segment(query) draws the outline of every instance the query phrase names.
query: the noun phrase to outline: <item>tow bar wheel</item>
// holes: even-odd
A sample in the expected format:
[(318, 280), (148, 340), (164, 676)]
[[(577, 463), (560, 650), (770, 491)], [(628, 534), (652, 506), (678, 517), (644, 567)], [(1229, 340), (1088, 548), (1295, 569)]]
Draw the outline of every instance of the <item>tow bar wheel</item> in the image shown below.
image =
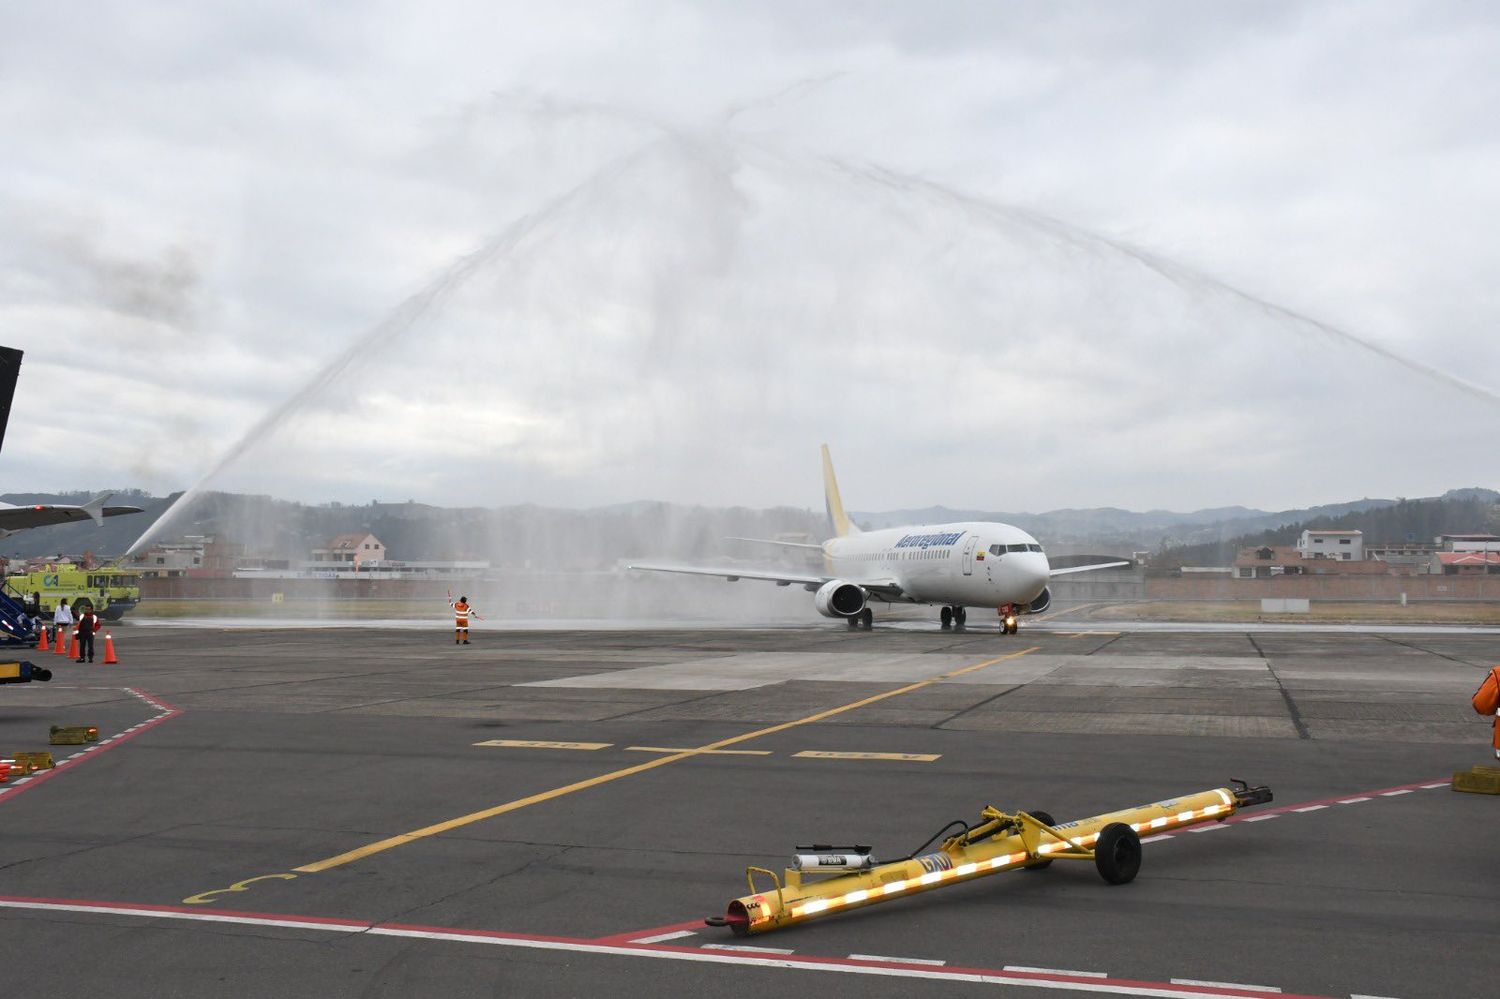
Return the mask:
[(1125, 884), (1133, 881), (1140, 869), (1142, 854), (1139, 836), (1131, 826), (1121, 823), (1111, 823), (1102, 830), (1094, 847), (1096, 867), (1102, 878), (1111, 885)]
[[(1049, 812), (1038, 810), (1031, 810), (1029, 814), (1042, 823), (1048, 826), (1055, 826), (1056, 822)], [(1038, 871), (1046, 869), (1054, 862), (1050, 858), (1031, 864), (1025, 869), (1031, 871)]]

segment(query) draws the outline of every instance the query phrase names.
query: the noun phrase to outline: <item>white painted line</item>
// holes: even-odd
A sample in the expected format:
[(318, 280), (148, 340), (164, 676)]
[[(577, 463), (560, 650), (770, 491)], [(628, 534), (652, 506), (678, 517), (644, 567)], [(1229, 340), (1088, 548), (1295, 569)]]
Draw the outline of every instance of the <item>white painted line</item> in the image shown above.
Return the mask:
[(630, 943), (643, 944), (648, 944), (659, 943), (680, 938), (695, 936), (697, 932), (690, 930), (679, 930), (681, 931), (669, 932), (646, 937), (636, 938), (629, 941)]
[(1327, 805), (1319, 804), (1292, 809), (1292, 811), (1299, 813), (1305, 813), (1324, 809), (1328, 807)]
[(706, 943), (701, 945), (701, 949), (751, 953), (756, 954), (770, 954), (789, 955), (796, 952), (791, 949), (771, 948), (752, 945), (726, 944)]
[(1054, 975), (1071, 977), (1104, 978), (1108, 977), (1107, 973), (1103, 972), (1083, 971), (1037, 967), (1005, 965), (1003, 971)]
[(1201, 825), (1190, 828), (1187, 832), (1196, 833), (1226, 829), (1230, 827), (1221, 823), (1215, 823), (1211, 825)]
[[(1443, 781), (1420, 785), (1424, 789), (1432, 789), (1445, 788), (1451, 786), (1451, 781), (1447, 781)], [(1372, 999), (1380, 999), (1380, 997), (1372, 997)], [(1355, 997), (1355, 999), (1361, 999), (1361, 997)]]
[(188, 913), (172, 911), (143, 910), (138, 908), (34, 902), (20, 903), (0, 900), (0, 908), (35, 909), (39, 910), (118, 915), (252, 925), (260, 925), (348, 933), (364, 932), (370, 930), (370, 924), (349, 924), (299, 920), (294, 918), (221, 915), (205, 912)]
[[(1393, 999), (1393, 997), (1377, 996), (1362, 994), (1351, 994), (1350, 999)], [(1448, 786), (1447, 783), (1441, 786)]]
[(1393, 791), (1383, 792), (1382, 791), (1381, 796), (1388, 797), (1393, 797), (1413, 793), (1411, 789), (1398, 789)]
[(1249, 822), (1254, 822), (1267, 820), (1277, 818), (1282, 813), (1272, 813), (1270, 814), (1263, 814), (1247, 817), (1242, 821)]
[(844, 958), (799, 957), (765, 948), (694, 949), (638, 947), (578, 940), (542, 938), (488, 931), (377, 925), (354, 921), (313, 921), (309, 918), (254, 914), (237, 915), (179, 911), (168, 907), (90, 905), (32, 899), (0, 899), (0, 908), (61, 911), (220, 923), (278, 926), (320, 931), (565, 952), (804, 971), (996, 985), (1031, 989), (1044, 988), (1062, 991), (1175, 999), (1203, 999), (1207, 987), (1272, 994), (1281, 990), (1267, 987), (1177, 980), (1165, 983), (1094, 980), (1097, 973), (1037, 971), (1025, 974), (910, 966), (902, 967), (853, 962)]
[(1347, 799), (1341, 799), (1336, 803), (1344, 805), (1370, 801), (1370, 797), (1354, 797)]
[(947, 962), (942, 960), (924, 959), (862, 954), (849, 954), (849, 959), (853, 960), (883, 962), (942, 967)]
[(1144, 838), (1139, 841), (1143, 844), (1167, 840), (1174, 838), (1174, 834), (1169, 834), (1163, 833)]
[(1281, 993), (1281, 989), (1277, 987), (1212, 981), (1181, 979), (1174, 978), (1170, 980), (1172, 984), (1209, 988), (1228, 989), (1272, 993)]

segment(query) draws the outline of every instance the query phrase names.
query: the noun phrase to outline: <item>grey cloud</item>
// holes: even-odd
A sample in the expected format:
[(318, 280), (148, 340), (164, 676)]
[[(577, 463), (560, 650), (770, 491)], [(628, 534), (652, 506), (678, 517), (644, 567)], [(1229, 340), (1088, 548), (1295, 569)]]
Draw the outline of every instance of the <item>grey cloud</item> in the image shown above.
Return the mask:
[[(186, 4), (101, 4), (86, 23), (59, 7), (14, 5), (0, 34), (7, 154), (0, 171), (0, 318), (47, 379), (69, 371), (51, 344), (79, 344), (94, 368), (71, 377), (130, 399), (132, 439), (163, 443), (100, 460), (186, 486), (317, 371), (354, 352), (346, 370), (228, 473), (238, 487), (317, 499), (415, 495), (440, 502), (673, 500), (816, 503), (813, 445), (827, 436), (861, 505), (1292, 505), (1354, 493), (1414, 494), (1457, 484), (1495, 424), (1486, 406), (1227, 297), (1120, 258), (1108, 245), (1127, 245), (1475, 382), (1495, 362), (1500, 302), (1482, 290), (1496, 266), (1496, 15), (1481, 6), (1392, 3), (1360, 4), (624, 4), (261, 5), (237, 12)], [(636, 147), (655, 150), (472, 274), (405, 336), (369, 339), (384, 315), (462, 258)], [(961, 206), (830, 173), (830, 161), (886, 171), (1098, 235), (1093, 247), (966, 218)], [(80, 251), (50, 251), (35, 237), (41, 218), (90, 219)], [(58, 427), (24, 466), (89, 445), (85, 431)], [(193, 449), (170, 445), (183, 417), (191, 417)], [(171, 348), (180, 327), (193, 328), (192, 352)], [(319, 444), (337, 445), (341, 463), (319, 459)]]

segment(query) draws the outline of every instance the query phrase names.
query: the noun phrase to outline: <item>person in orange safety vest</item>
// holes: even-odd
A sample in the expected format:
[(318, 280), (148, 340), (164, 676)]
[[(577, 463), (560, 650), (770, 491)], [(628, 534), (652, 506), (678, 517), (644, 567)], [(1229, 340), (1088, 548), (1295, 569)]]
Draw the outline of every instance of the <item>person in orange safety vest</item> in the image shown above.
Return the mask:
[(469, 644), (469, 617), (480, 617), (468, 602), (466, 596), (460, 595), (456, 601), (452, 599), (451, 590), (449, 596), (449, 604), (455, 613), (455, 644)]
[(1496, 666), (1489, 672), (1472, 699), (1472, 705), (1477, 713), (1494, 717), (1494, 726), (1492, 742), (1497, 759), (1500, 759), (1500, 666)]

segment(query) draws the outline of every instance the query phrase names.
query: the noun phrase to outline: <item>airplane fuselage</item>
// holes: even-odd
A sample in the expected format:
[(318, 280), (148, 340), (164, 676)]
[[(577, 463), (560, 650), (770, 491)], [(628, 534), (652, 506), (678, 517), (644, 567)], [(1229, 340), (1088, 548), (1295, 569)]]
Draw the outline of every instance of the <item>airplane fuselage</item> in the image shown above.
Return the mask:
[(906, 598), (917, 603), (995, 608), (1007, 603), (1024, 605), (1036, 600), (1047, 586), (1051, 570), (1046, 556), (1036, 539), (1015, 526), (993, 522), (963, 522), (877, 530), (831, 539), (823, 544), (826, 571), (832, 576), (858, 584), (896, 583)]

